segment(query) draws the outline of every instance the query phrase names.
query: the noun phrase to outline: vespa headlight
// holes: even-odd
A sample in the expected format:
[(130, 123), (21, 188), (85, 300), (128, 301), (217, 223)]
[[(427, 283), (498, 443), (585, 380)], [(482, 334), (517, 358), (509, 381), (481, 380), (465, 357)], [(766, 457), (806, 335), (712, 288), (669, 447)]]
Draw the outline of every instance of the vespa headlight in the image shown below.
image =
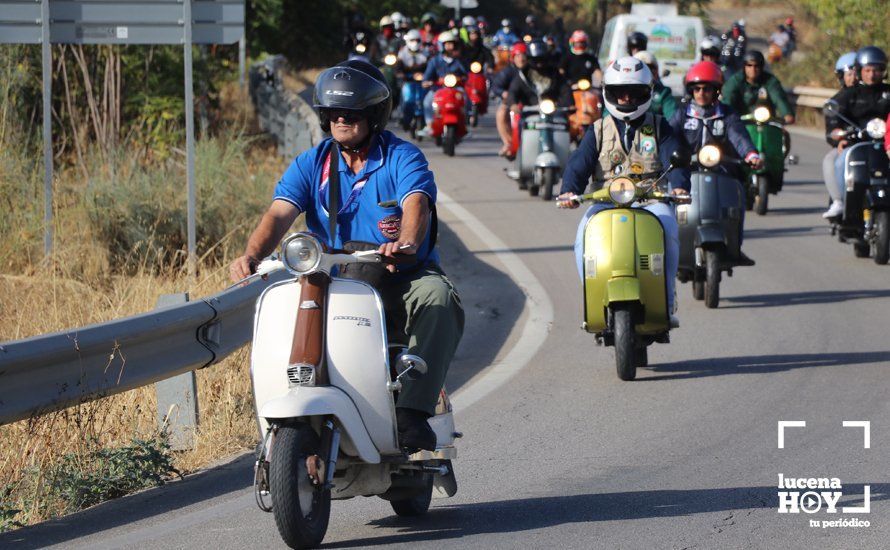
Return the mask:
[(585, 79), (580, 79), (577, 83), (577, 85), (578, 89), (584, 91), (588, 90), (591, 86), (591, 82), (589, 80)]
[(482, 70), (482, 65), (479, 61), (475, 61), (471, 63), (470, 68), (471, 72), (476, 73), (480, 73)]
[(880, 139), (884, 137), (886, 132), (886, 122), (879, 118), (874, 118), (867, 123), (866, 127), (866, 131), (872, 139)]
[(385, 56), (384, 59), (385, 64), (391, 66), (395, 65), (397, 59), (396, 55), (390, 53)]
[(716, 145), (706, 145), (700, 149), (698, 156), (698, 160), (700, 164), (708, 168), (711, 168), (718, 165), (721, 159), (721, 151)]
[(616, 178), (609, 184), (609, 194), (612, 201), (620, 206), (625, 206), (631, 204), (634, 200), (636, 196), (636, 187), (633, 181), (628, 178)]
[(447, 87), (452, 88), (457, 85), (458, 79), (456, 75), (452, 74), (447, 74), (443, 79), (443, 84)]
[(423, 80), (423, 74), (419, 72), (415, 73), (413, 78), (414, 80), (419, 82)]
[(764, 123), (770, 121), (771, 115), (769, 108), (764, 106), (755, 108), (753, 115), (755, 120), (760, 123)]
[(548, 115), (556, 111), (556, 106), (553, 100), (548, 99), (544, 99), (540, 104), (540, 109), (541, 113)]
[(322, 248), (321, 244), (318, 239), (311, 235), (306, 233), (296, 233), (286, 238), (282, 245), (282, 257), (286, 267), (293, 272), (300, 275), (311, 273), (317, 269), (321, 260)]
[(363, 44), (358, 44), (357, 46), (356, 44), (355, 51), (360, 54), (361, 54), (365, 53), (366, 49), (366, 46)]

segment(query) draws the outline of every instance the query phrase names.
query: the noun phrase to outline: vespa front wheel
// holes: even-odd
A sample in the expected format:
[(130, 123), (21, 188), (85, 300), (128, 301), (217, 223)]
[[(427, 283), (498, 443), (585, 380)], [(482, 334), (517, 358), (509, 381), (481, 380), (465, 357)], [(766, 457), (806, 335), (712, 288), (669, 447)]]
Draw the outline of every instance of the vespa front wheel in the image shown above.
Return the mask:
[(624, 381), (631, 381), (635, 379), (636, 373), (637, 358), (634, 327), (632, 310), (627, 305), (616, 307), (613, 313), (613, 322), (614, 342), (617, 373), (619, 378)]
[(706, 275), (704, 283), (704, 299), (706, 307), (712, 309), (718, 307), (720, 292), (719, 287), (721, 279), (720, 254), (719, 250), (705, 250), (706, 271)]
[(443, 135), (442, 144), (443, 152), (448, 156), (454, 156), (455, 152), (455, 128), (452, 124), (445, 127), (444, 137)]
[(890, 259), (890, 211), (878, 211), (874, 213), (874, 226), (875, 230), (874, 245), (874, 260), (876, 264), (883, 265), (887, 264)]
[(769, 182), (767, 178), (763, 176), (758, 176), (757, 181), (757, 195), (755, 199), (755, 212), (759, 215), (765, 215), (768, 209), (769, 193)]
[(704, 286), (705, 288), (705, 281), (703, 275), (698, 268), (693, 275), (692, 284), (692, 292), (694, 300), (700, 301), (704, 299), (705, 293)]
[(272, 495), (273, 513), (279, 533), (286, 544), (292, 548), (310, 548), (320, 545), (326, 533), (330, 515), (330, 489), (325, 490), (313, 485), (308, 472), (307, 460), (322, 455), (318, 436), (307, 424), (299, 424), (280, 426), (275, 434), (270, 461), (270, 488)]
[(553, 192), (556, 185), (557, 175), (555, 168), (546, 168), (542, 170), (541, 187), (542, 189), (541, 198), (547, 202), (553, 198)]

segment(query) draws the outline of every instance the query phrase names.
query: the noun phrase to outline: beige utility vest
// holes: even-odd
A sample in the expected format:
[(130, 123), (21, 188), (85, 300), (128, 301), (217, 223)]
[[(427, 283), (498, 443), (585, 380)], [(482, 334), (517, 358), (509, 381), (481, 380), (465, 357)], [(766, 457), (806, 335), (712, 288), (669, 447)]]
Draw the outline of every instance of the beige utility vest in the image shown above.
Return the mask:
[(603, 117), (593, 125), (596, 141), (599, 145), (599, 156), (594, 181), (597, 186), (606, 179), (611, 178), (617, 175), (634, 176), (655, 176), (662, 170), (662, 164), (659, 158), (656, 130), (661, 118), (651, 113), (645, 113), (644, 120), (635, 133), (633, 145), (630, 151), (625, 151), (622, 141), (622, 136), (618, 129), (612, 116)]

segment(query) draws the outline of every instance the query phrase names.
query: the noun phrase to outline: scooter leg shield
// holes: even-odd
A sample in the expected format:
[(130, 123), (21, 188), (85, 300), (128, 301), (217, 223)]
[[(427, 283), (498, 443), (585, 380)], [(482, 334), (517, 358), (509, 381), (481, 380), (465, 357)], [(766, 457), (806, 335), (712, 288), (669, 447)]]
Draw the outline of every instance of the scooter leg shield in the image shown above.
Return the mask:
[(341, 445), (348, 451), (350, 441), (358, 456), (365, 462), (375, 464), (380, 462), (380, 455), (370, 438), (354, 403), (342, 390), (332, 386), (320, 386), (316, 387), (296, 387), (283, 396), (269, 400), (259, 409), (259, 416), (270, 422), (279, 419), (334, 415), (343, 427), (344, 435)]

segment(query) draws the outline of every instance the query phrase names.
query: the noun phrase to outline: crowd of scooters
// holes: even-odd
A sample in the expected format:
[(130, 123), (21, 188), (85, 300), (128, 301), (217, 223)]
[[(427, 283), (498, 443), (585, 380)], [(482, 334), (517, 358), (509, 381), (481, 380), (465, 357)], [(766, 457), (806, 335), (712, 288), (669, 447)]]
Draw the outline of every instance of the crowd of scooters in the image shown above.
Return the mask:
[[(638, 210), (641, 201), (673, 203), (672, 216), (679, 225), (679, 252), (642, 254), (639, 242), (613, 244), (637, 252), (637, 265), (662, 266), (655, 285), (667, 290), (659, 307), (643, 303), (642, 311), (669, 313), (645, 330), (636, 318), (634, 350), (618, 361), (620, 376), (628, 380), (645, 361), (645, 346), (664, 338), (673, 321), (673, 273), (680, 282), (692, 282), (693, 297), (711, 308), (718, 306), (721, 276), (755, 262), (742, 252), (745, 210), (766, 215), (770, 197), (782, 190), (786, 165), (796, 163), (786, 125), (795, 123), (795, 110), (778, 78), (768, 71), (764, 53), (749, 49), (743, 21), (737, 21), (721, 36), (707, 35), (698, 46), (699, 60), (684, 74), (685, 97), (677, 99), (663, 82), (657, 58), (647, 49), (648, 37), (639, 31), (627, 34), (626, 56), (601, 67), (584, 30), (574, 30), (563, 44), (561, 24), (550, 34), (531, 15), (519, 33), (508, 18), (492, 34), (485, 20), (471, 16), (449, 22), (442, 32), (434, 15), (423, 15), (420, 29), (412, 29), (410, 20), (397, 12), (381, 19), (376, 37), (368, 30), (351, 29), (346, 43), (352, 55), (379, 65), (390, 83), (402, 126), (417, 141), (431, 136), (448, 156), (488, 110), (490, 98), (496, 101), (495, 120), (502, 147), (499, 154), (511, 162), (506, 174), (531, 195), (550, 200), (568, 189), (566, 177), (576, 178), (580, 163), (576, 149), (587, 147), (603, 163), (604, 118), (617, 116), (629, 126), (643, 122), (642, 113), (662, 116), (681, 146), (668, 171), (683, 172), (684, 186), (671, 196), (658, 190), (668, 173), (650, 173), (645, 162), (630, 162), (634, 146), (647, 146), (647, 130), (640, 143), (626, 142), (605, 161), (610, 170), (589, 171), (585, 194), (571, 193), (574, 199)], [(881, 265), (890, 258), (890, 189), (887, 185), (888, 161), (883, 142), (890, 103), (890, 89), (883, 81), (887, 63), (885, 52), (871, 45), (838, 59), (835, 69), (843, 89), (826, 106), (826, 139), (833, 147), (823, 161), (825, 183), (832, 202), (824, 215), (841, 241), (852, 244), (857, 257), (872, 257)], [(615, 345), (615, 313), (595, 307), (584, 325), (610, 345)], [(575, 248), (583, 281), (591, 282), (584, 269), (590, 267), (582, 227)], [(587, 292), (585, 300), (609, 302), (604, 289)], [(596, 269), (607, 272), (612, 250), (602, 252)], [(792, 19), (782, 29), (796, 42)], [(630, 89), (629, 108), (617, 96)], [(597, 144), (585, 146), (585, 136)]]

